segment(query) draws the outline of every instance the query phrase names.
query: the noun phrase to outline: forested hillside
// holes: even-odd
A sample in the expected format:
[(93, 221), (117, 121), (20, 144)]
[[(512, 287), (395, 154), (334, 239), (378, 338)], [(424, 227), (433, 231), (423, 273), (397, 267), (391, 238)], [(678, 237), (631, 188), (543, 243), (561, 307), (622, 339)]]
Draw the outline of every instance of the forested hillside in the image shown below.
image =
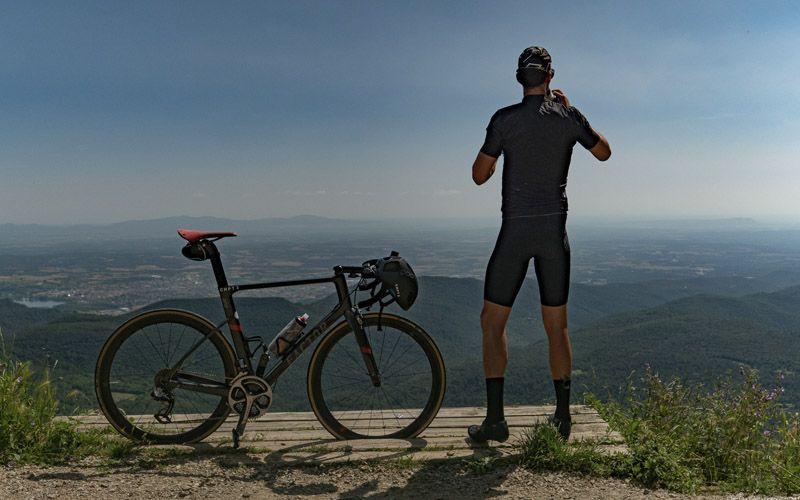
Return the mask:
[[(759, 369), (765, 382), (778, 370), (786, 371), (786, 400), (800, 405), (800, 390), (796, 374), (800, 369), (800, 285), (773, 292), (737, 296), (744, 285), (733, 282), (728, 295), (693, 294), (699, 287), (685, 282), (620, 284), (601, 286), (573, 285), (570, 306), (571, 333), (574, 347), (575, 388), (599, 393), (616, 392), (633, 372), (642, 370), (648, 364), (664, 376), (680, 375), (696, 381), (708, 380), (742, 365)], [(55, 365), (54, 374), (61, 397), (71, 394), (61, 407), (63, 412), (94, 406), (93, 378), (95, 361), (102, 343), (115, 328), (134, 314), (112, 317), (27, 308), (9, 301), (0, 301), (0, 326), (16, 358), (33, 360), (36, 365)], [(424, 327), (437, 341), (448, 367), (447, 405), (483, 405), (484, 399), (479, 314), (482, 301), (482, 281), (468, 278), (422, 277), (420, 299), (406, 315)], [(539, 319), (538, 300), (535, 282), (527, 282), (509, 322), (510, 359), (506, 395), (508, 403), (541, 403), (551, 399), (552, 387), (547, 366), (546, 339)], [(307, 311), (314, 320), (321, 318), (335, 303), (333, 296), (311, 304), (296, 304), (280, 298), (250, 298), (242, 296), (236, 301), (246, 334), (270, 338), (292, 317)], [(304, 354), (275, 387), (275, 409), (307, 410), (304, 381), (308, 354)], [(219, 324), (224, 318), (218, 298), (179, 299), (152, 304), (148, 309), (166, 307), (192, 310)]]

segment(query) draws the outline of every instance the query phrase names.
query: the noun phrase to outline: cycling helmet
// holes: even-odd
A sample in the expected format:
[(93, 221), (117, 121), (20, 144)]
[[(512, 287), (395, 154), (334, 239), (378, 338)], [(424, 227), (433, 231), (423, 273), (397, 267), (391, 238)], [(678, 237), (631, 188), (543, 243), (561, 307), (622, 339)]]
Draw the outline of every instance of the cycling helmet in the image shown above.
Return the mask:
[(390, 256), (378, 260), (375, 265), (376, 271), (376, 275), (382, 284), (382, 293), (388, 292), (395, 299), (397, 303), (403, 310), (407, 310), (412, 306), (416, 299), (418, 294), (418, 284), (416, 276), (408, 263), (398, 253), (393, 251)]
[(518, 59), (518, 68), (516, 74), (517, 81), (525, 87), (535, 87), (543, 83), (548, 75), (552, 78), (554, 75), (551, 56), (545, 48), (536, 46), (532, 46), (525, 49), (520, 55)]

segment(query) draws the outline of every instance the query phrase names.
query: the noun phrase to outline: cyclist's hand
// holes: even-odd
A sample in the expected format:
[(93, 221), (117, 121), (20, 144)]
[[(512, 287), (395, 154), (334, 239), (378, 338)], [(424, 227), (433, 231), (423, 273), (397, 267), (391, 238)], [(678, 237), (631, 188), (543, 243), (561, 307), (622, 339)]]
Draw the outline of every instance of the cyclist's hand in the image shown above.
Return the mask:
[(560, 103), (566, 107), (570, 107), (570, 104), (569, 100), (563, 90), (559, 89), (555, 89), (552, 91), (556, 98)]

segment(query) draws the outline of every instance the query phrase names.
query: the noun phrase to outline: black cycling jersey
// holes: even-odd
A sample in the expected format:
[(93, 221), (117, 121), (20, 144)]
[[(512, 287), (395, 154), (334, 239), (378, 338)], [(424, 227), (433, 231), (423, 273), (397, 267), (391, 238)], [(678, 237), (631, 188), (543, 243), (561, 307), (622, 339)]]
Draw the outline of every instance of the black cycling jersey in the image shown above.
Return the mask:
[(573, 147), (577, 141), (588, 150), (599, 142), (599, 136), (593, 131), (585, 117), (574, 107), (566, 107), (542, 95), (530, 95), (524, 97), (521, 103), (500, 109), (491, 118), (481, 152), (495, 158), (504, 155), (502, 190), (502, 218), (526, 217), (551, 214), (566, 213), (567, 209), (566, 187), (568, 170)]

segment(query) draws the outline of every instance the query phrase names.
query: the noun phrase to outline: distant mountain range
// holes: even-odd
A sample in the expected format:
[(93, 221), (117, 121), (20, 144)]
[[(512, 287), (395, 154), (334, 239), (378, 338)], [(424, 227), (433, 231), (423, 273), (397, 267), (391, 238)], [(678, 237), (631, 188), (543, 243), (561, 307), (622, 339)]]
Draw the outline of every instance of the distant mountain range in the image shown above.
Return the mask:
[(149, 220), (134, 220), (110, 224), (50, 225), (36, 225), (0, 224), (0, 231), (5, 242), (14, 241), (29, 241), (33, 239), (40, 239), (46, 242), (54, 240), (109, 239), (173, 238), (177, 229), (184, 228), (211, 231), (233, 231), (245, 234), (265, 234), (295, 230), (299, 231), (340, 230), (356, 230), (360, 228), (376, 228), (378, 221), (356, 221), (305, 215), (286, 218), (268, 218), (252, 220), (239, 220), (211, 217), (178, 216)]
[[(455, 218), (405, 219), (401, 217), (389, 220), (377, 219), (346, 219), (307, 215), (242, 220), (204, 216), (177, 216), (146, 220), (135, 220), (106, 224), (50, 225), (0, 223), (3, 244), (37, 241), (47, 243), (62, 241), (87, 240), (142, 239), (173, 238), (176, 230), (180, 228), (214, 231), (234, 231), (246, 236), (260, 235), (344, 232), (354, 235), (370, 232), (392, 230), (413, 230), (417, 228), (467, 228), (484, 227), (496, 230), (500, 222), (499, 215), (477, 218)], [(633, 220), (615, 218), (607, 219), (577, 216), (570, 219), (573, 227), (578, 227), (592, 234), (604, 234), (612, 228), (639, 231), (747, 231), (768, 229), (770, 226), (749, 218), (638, 220)]]
[[(679, 375), (694, 381), (710, 382), (725, 372), (743, 366), (758, 368), (767, 384), (777, 369), (786, 372), (786, 401), (800, 407), (800, 290), (800, 286), (748, 294), (697, 294), (694, 288), (665, 281), (601, 286), (573, 285), (570, 306), (571, 335), (573, 339), (576, 393), (588, 389), (602, 396), (625, 385), (631, 372), (641, 372), (648, 363), (665, 377)], [(84, 395), (64, 404), (63, 409), (94, 406), (92, 378), (97, 354), (104, 340), (126, 318), (80, 314), (51, 310), (29, 309), (9, 301), (0, 301), (0, 325), (17, 358), (33, 360), (37, 365), (58, 361), (55, 374), (60, 395), (75, 389)], [(448, 371), (447, 405), (484, 405), (481, 338), (478, 320), (482, 299), (482, 281), (466, 278), (422, 277), (420, 298), (407, 315), (424, 327), (436, 340), (446, 360)], [(509, 321), (510, 359), (506, 393), (507, 403), (538, 403), (552, 400), (552, 384), (547, 366), (546, 339), (540, 323), (535, 283), (526, 284)], [(277, 298), (240, 298), (236, 301), (247, 335), (261, 335), (268, 341), (291, 316), (306, 312), (318, 319), (331, 308), (333, 297), (304, 305)], [(307, 410), (304, 386), (307, 353), (276, 386), (275, 409)], [(223, 318), (218, 298), (201, 299), (178, 299), (151, 304), (148, 308), (175, 307), (196, 311), (217, 323)], [(735, 292), (747, 291), (740, 285), (730, 284)]]
[[(642, 220), (630, 220), (624, 226), (635, 229), (688, 230), (749, 230), (762, 228), (766, 227), (766, 225), (751, 218), (739, 217), (733, 217), (729, 218), (684, 218), (664, 219)], [(612, 225), (620, 225), (618, 221)]]

